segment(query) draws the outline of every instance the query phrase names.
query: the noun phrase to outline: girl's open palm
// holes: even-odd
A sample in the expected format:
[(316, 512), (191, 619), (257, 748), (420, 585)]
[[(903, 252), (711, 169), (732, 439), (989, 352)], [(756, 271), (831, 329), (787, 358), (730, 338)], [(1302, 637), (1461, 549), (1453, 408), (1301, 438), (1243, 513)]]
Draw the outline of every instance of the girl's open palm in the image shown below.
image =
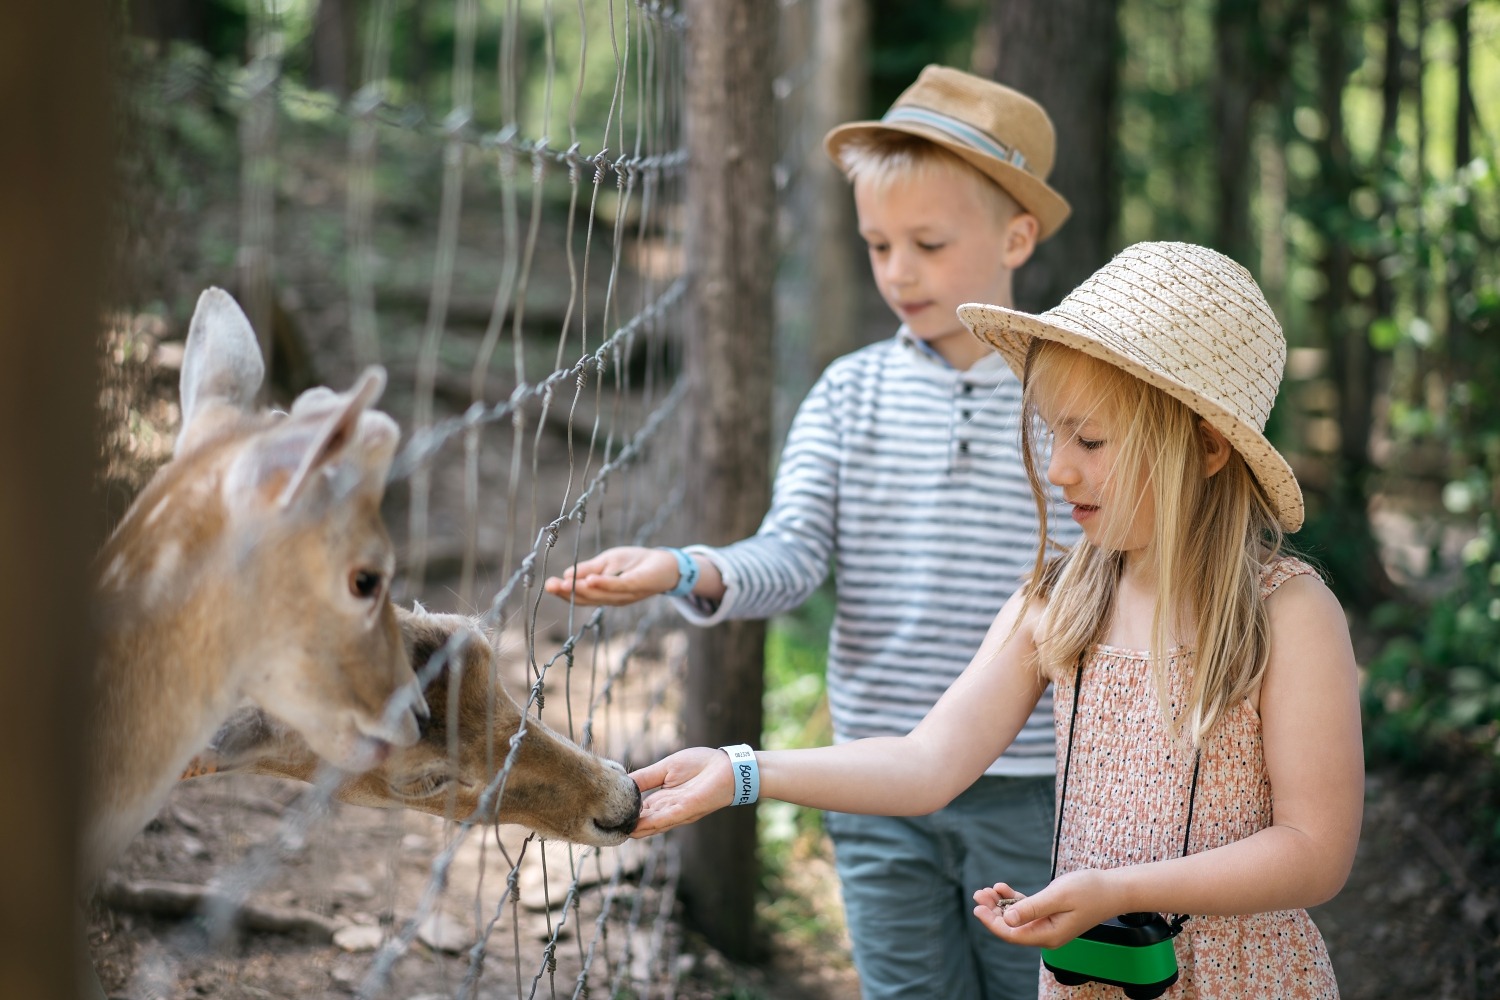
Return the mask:
[(640, 838), (663, 832), (676, 826), (697, 821), (712, 812), (729, 805), (733, 797), (733, 775), (728, 755), (721, 750), (703, 747), (682, 750), (656, 763), (632, 772), (631, 776), (644, 795), (640, 816), (632, 836)]
[(974, 892), (974, 914), (995, 936), (1019, 945), (1056, 948), (1075, 938), (1101, 921), (1117, 915), (1103, 890), (1102, 872), (1084, 870), (1063, 875), (1033, 896), (1024, 896), (1003, 882)]

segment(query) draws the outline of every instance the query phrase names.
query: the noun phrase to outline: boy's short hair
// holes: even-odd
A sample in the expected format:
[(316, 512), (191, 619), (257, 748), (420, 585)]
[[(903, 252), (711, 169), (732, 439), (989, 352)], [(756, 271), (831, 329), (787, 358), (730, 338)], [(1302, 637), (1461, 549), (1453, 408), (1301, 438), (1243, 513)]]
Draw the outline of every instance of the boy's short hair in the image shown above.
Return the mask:
[(881, 120), (846, 123), (831, 130), (825, 138), (825, 150), (847, 172), (844, 149), (878, 135), (911, 135), (956, 157), (988, 178), (1038, 221), (1038, 240), (1048, 238), (1071, 213), (1067, 201), (1046, 183), (1055, 155), (1055, 133), (1049, 117), (1039, 104), (1012, 88), (959, 70), (934, 65), (926, 67), (915, 82), (900, 95)]
[(885, 130), (856, 135), (843, 144), (838, 151), (839, 166), (851, 182), (866, 181), (878, 189), (904, 178), (925, 178), (942, 170), (957, 171), (973, 177), (977, 181), (985, 201), (994, 208), (996, 223), (1003, 225), (1026, 210), (1013, 196), (987, 175), (954, 153), (924, 138), (907, 133)]

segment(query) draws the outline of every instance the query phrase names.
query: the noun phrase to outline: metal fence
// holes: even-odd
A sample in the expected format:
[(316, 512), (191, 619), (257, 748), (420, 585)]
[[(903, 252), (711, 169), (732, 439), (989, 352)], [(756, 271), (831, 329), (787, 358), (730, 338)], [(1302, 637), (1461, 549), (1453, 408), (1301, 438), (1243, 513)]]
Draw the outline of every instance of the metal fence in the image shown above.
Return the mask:
[[(656, 606), (602, 613), (544, 596), (542, 578), (612, 543), (648, 543), (681, 526), (682, 308), (689, 291), (683, 247), (685, 15), (670, 5), (632, 0), (510, 0), (414, 6), (381, 0), (362, 7), (352, 33), (364, 71), (349, 95), (316, 85), (318, 18), (334, 4), (249, 4), (249, 61), (237, 66), (177, 48), (132, 51), (132, 120), (147, 130), (132, 143), (142, 161), (134, 192), (156, 207), (143, 213), (192, 231), (140, 237), (161, 255), (138, 269), (164, 305), (133, 287), (119, 321), (124, 355), (169, 368), (183, 318), (174, 300), (210, 283), (231, 286), (260, 333), (281, 392), (315, 381), (342, 388), (363, 363), (381, 362), (392, 376), (382, 405), (404, 429), (385, 511), (399, 550), (398, 598), (480, 618), (499, 648), (502, 680), (535, 719), (608, 757), (641, 764), (680, 744), (681, 626)], [(104, 984), (120, 996), (240, 995), (477, 996), (672, 996), (677, 975), (676, 854), (670, 837), (601, 850), (541, 839), (525, 831), (336, 805), (323, 788), (228, 776), (180, 785), (163, 813), (113, 869), (111, 905), (96, 905), (90, 925)], [(186, 922), (166, 918), (141, 888), (196, 885), (221, 904)], [(314, 938), (236, 936), (247, 911), (301, 914), (288, 925)], [(141, 448), (171, 435), (142, 403), (124, 436)], [(489, 789), (503, 797), (508, 760)], [(215, 138), (231, 137), (232, 156), (214, 148)]]

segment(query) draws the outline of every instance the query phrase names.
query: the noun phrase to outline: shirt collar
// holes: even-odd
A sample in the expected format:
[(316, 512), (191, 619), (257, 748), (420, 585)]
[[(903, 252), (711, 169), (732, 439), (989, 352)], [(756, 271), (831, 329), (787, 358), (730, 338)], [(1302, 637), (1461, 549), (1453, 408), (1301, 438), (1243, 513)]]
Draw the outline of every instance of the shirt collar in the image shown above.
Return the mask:
[(980, 359), (964, 372), (959, 372), (930, 345), (912, 334), (906, 325), (902, 324), (896, 334), (897, 341), (911, 350), (913, 356), (924, 359), (948, 371), (963, 375), (985, 376), (998, 375), (1009, 368), (999, 354), (993, 351)]

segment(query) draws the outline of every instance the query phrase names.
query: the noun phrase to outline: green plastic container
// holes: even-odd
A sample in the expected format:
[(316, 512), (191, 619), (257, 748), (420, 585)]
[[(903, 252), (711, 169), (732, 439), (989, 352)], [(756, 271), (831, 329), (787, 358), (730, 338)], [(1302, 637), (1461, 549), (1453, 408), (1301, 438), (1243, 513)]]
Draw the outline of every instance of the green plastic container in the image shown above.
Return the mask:
[(1093, 982), (1120, 987), (1131, 1000), (1154, 1000), (1178, 980), (1178, 968), (1172, 940), (1180, 930), (1180, 926), (1169, 923), (1158, 913), (1131, 913), (1100, 923), (1058, 949), (1042, 949), (1043, 964), (1060, 984), (1070, 986)]

